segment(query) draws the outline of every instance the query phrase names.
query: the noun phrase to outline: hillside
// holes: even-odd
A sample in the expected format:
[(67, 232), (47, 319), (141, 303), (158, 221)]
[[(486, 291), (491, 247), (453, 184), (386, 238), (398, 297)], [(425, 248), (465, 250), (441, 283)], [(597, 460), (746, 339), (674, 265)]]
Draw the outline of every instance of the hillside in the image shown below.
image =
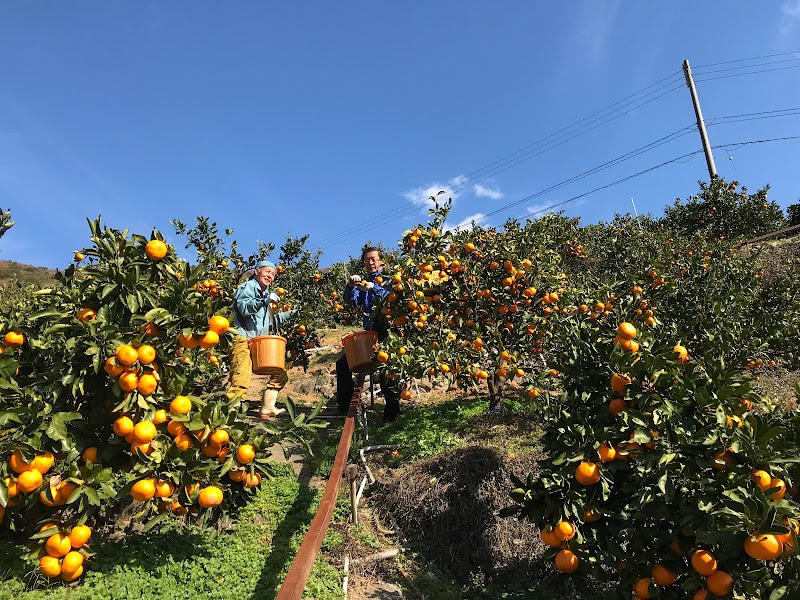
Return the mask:
[(0, 285), (4, 286), (13, 281), (17, 281), (23, 285), (35, 285), (41, 287), (52, 285), (55, 281), (55, 270), (16, 262), (14, 261), (0, 260)]

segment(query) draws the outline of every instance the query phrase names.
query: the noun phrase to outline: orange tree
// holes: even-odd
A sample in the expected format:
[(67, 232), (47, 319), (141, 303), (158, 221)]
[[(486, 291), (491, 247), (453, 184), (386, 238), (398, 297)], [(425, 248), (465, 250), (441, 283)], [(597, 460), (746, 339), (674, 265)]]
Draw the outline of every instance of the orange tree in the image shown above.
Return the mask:
[(729, 237), (753, 237), (774, 231), (785, 225), (784, 215), (779, 205), (774, 201), (768, 201), (768, 186), (752, 194), (747, 195), (747, 188), (743, 187), (738, 191), (739, 183), (735, 181), (729, 183), (720, 178), (714, 178), (710, 183), (700, 182), (700, 192), (684, 203), (679, 200), (665, 209), (664, 225), (673, 231), (689, 234), (701, 232), (708, 238)]
[(581, 261), (570, 261), (569, 268), (584, 278), (597, 279), (605, 289), (639, 290), (640, 301), (636, 308), (636, 317), (644, 327), (655, 327), (687, 345), (695, 356), (711, 351), (733, 363), (758, 367), (779, 363), (792, 367), (797, 365), (799, 349), (795, 315), (800, 308), (799, 265), (795, 262), (767, 281), (762, 278), (762, 268), (768, 256), (763, 252), (744, 252), (737, 246), (741, 238), (707, 237), (697, 232), (690, 235), (666, 227), (663, 221), (619, 218), (609, 225), (594, 225), (581, 229), (574, 244), (582, 253)]
[[(517, 481), (512, 496), (516, 502), (506, 514), (519, 514), (536, 522), (558, 568), (569, 573), (579, 569), (602, 579), (617, 580), (619, 597), (664, 598), (703, 597), (710, 592), (720, 597), (766, 598), (797, 591), (800, 563), (796, 551), (800, 508), (791, 495), (797, 491), (798, 422), (777, 413), (750, 390), (751, 376), (709, 355), (696, 361), (683, 346), (658, 333), (637, 331), (633, 323), (568, 316), (559, 326), (567, 342), (549, 358), (560, 367), (563, 394), (559, 410), (547, 430), (543, 445), (548, 454), (538, 480)], [(635, 315), (636, 298), (621, 299), (618, 312)]]
[(560, 223), (555, 227), (550, 219), (527, 223), (524, 227), (510, 220), (502, 231), (474, 227), (469, 231), (441, 231), (450, 206), (448, 202), (432, 209), (430, 223), (405, 232), (395, 269), (390, 275), (393, 292), (377, 308), (393, 327), (393, 332), (382, 344), (377, 358), (389, 376), (407, 380), (425, 375), (438, 376), (475, 385), (487, 381), (492, 406), (500, 403), (506, 383), (514, 379), (534, 382), (549, 374), (542, 356), (546, 339), (551, 335), (551, 318), (562, 312), (567, 280), (561, 255), (543, 243), (541, 235), (547, 232), (548, 240), (559, 240), (572, 233), (575, 222)]
[(60, 274), (56, 286), (36, 292), (34, 311), (29, 301), (6, 307), (0, 318), (5, 347), (0, 362), (0, 526), (30, 539), (44, 574), (71, 582), (82, 574), (92, 526), (110, 520), (122, 508), (134, 502), (136, 518), (150, 528), (162, 519), (188, 514), (201, 524), (214, 520), (241, 504), (270, 470), (265, 450), (278, 440), (303, 442), (316, 425), (302, 421), (253, 426), (245, 420), (246, 403), (226, 400), (223, 391), (224, 361), (214, 359), (227, 353), (231, 290), (218, 242), (207, 229), (202, 235), (205, 255), (195, 267), (180, 259), (156, 230), (148, 238), (101, 226), (99, 219), (90, 223), (92, 244), (75, 256), (86, 265), (71, 265)]
[[(404, 379), (434, 374), (475, 383), (487, 378), (491, 403), (499, 403), (505, 384), (513, 378), (524, 385), (548, 421), (542, 478), (518, 483), (513, 510), (537, 521), (559, 569), (569, 572), (579, 569), (620, 582), (620, 597), (682, 597), (686, 595), (758, 597), (788, 593), (797, 580), (796, 542), (798, 506), (792, 499), (797, 479), (798, 421), (776, 412), (751, 389), (752, 375), (741, 368), (767, 368), (776, 362), (797, 365), (796, 317), (799, 299), (797, 264), (766, 284), (760, 280), (761, 257), (745, 255), (725, 236), (683, 231), (660, 220), (619, 217), (611, 223), (584, 227), (557, 214), (523, 225), (510, 220), (502, 230), (473, 227), (471, 231), (441, 232), (448, 205), (432, 210), (432, 222), (405, 233), (398, 266), (392, 274), (393, 294), (378, 308), (396, 329), (375, 355), (387, 375)], [(556, 401), (542, 402), (539, 385), (560, 390)]]

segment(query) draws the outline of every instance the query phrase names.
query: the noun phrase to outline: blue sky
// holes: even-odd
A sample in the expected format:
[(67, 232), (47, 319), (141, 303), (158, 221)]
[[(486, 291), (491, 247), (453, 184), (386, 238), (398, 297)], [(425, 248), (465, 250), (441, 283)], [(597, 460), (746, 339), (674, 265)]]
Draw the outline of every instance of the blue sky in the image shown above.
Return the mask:
[[(426, 192), (446, 188), (455, 196), (450, 225), (475, 219), (493, 225), (527, 215), (700, 148), (690, 97), (679, 72), (683, 58), (692, 62), (712, 145), (800, 135), (800, 116), (723, 118), (800, 107), (800, 0), (640, 2), (609, 0), (475, 2), (467, 0), (434, 2), (56, 2), (1, 0), (0, 5), (0, 209), (11, 208), (16, 225), (0, 242), (0, 258), (62, 268), (88, 240), (85, 218), (101, 215), (109, 225), (147, 235), (154, 226), (178, 243), (168, 220), (209, 216), (222, 227), (232, 227), (243, 251), (254, 250), (258, 239), (280, 243), (289, 235), (311, 234), (311, 247), (323, 247), (323, 265), (355, 254), (367, 239), (394, 246), (404, 230), (426, 218)], [(697, 181), (708, 177), (703, 155), (696, 155), (564, 205), (567, 213), (591, 223), (630, 210), (633, 196), (639, 211), (660, 215), (664, 205), (697, 191)], [(719, 173), (755, 189), (771, 183), (771, 196), (784, 207), (800, 198), (799, 139), (715, 150)], [(539, 196), (532, 195), (675, 132), (677, 136), (626, 161)], [(542, 139), (643, 89), (642, 93), (548, 140)], [(525, 147), (530, 151), (481, 170)], [(705, 66), (767, 55), (780, 55), (758, 60)]]

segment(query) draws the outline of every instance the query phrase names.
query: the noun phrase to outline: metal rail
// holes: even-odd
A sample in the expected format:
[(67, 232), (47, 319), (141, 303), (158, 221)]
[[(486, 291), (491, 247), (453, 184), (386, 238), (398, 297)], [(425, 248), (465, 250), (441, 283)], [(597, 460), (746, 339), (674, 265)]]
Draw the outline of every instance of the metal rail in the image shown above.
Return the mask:
[(759, 241), (773, 237), (783, 233), (795, 230), (800, 229), (800, 225), (794, 225), (789, 227), (783, 228), (761, 236), (740, 243), (740, 247)]
[(324, 491), (320, 504), (295, 558), (277, 595), (275, 600), (300, 600), (315, 560), (330, 523), (343, 479), (346, 473), (347, 462), (355, 426), (355, 418), (361, 395), (361, 388), (357, 387), (354, 391), (338, 446), (332, 470)]

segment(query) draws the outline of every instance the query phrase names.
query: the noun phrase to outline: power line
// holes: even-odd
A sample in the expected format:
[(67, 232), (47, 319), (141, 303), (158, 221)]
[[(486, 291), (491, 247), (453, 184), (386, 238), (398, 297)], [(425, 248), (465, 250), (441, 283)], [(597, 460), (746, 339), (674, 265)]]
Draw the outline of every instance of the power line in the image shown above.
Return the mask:
[[(568, 203), (584, 197), (598, 191), (603, 190), (676, 162), (681, 162), (683, 159), (690, 158), (703, 152), (703, 150), (698, 150), (669, 160), (654, 166), (620, 179), (613, 182), (560, 202), (555, 203), (547, 207), (529, 213), (528, 216), (550, 211), (551, 209)], [(795, 140), (800, 139), (800, 135), (783, 137), (732, 143), (713, 146), (712, 149), (730, 148), (737, 149), (747, 145), (790, 140)], [(492, 216), (512, 206), (517, 205), (534, 197), (535, 194), (512, 204), (487, 214), (486, 217)]]
[[(677, 85), (657, 96), (639, 104), (591, 128), (585, 129), (600, 120), (631, 106), (660, 91), (676, 83), (681, 71), (677, 71), (640, 90), (545, 137), (467, 175), (471, 181), (457, 188), (452, 191), (457, 192), (480, 183), (493, 176), (554, 148), (630, 112), (682, 87), (682, 85)], [(320, 240), (318, 244), (322, 246), (344, 235), (348, 235), (353, 229), (362, 229), (367, 226), (383, 220), (394, 215), (399, 216), (413, 212), (417, 209), (416, 205), (409, 206), (407, 202), (395, 208), (384, 212), (379, 216), (369, 219), (349, 229)], [(530, 153), (536, 150), (535, 146), (545, 143), (550, 144), (569, 135), (573, 135), (567, 139), (523, 160), (519, 160), (519, 153)], [(638, 96), (642, 96), (604, 115), (610, 109)], [(472, 181), (472, 177), (481, 172), (483, 178)], [(660, 86), (646, 94), (642, 95), (646, 91), (657, 86)], [(509, 160), (518, 160), (509, 166)], [(580, 134), (576, 132), (585, 128)], [(420, 198), (421, 202), (427, 198)]]
[[(675, 85), (679, 70), (644, 88), (549, 135), (464, 176), (467, 181), (450, 189), (452, 193), (457, 193), (482, 182), (581, 136), (683, 87), (682, 83)], [(322, 239), (319, 243), (321, 249), (329, 248), (352, 238), (354, 232), (381, 222), (386, 223), (415, 212), (418, 208), (418, 203), (405, 203), (345, 230)], [(787, 109), (783, 111), (765, 111), (764, 114), (782, 112), (787, 113), (761, 117), (761, 113), (726, 117), (719, 117), (714, 122), (725, 118), (727, 123), (732, 123), (798, 114)], [(695, 80), (699, 82), (798, 68), (800, 64), (697, 79)], [(770, 58), (800, 54), (795, 51), (700, 65), (698, 69), (720, 65), (740, 63)], [(750, 69), (769, 65), (796, 61), (800, 58), (794, 58), (757, 64), (745, 65), (700, 73), (701, 76), (719, 72), (726, 72), (731, 70)], [(641, 101), (669, 87), (669, 89), (646, 101)], [(657, 88), (642, 96), (645, 91), (655, 87)], [(620, 104), (624, 105), (610, 111), (614, 107)], [(427, 198), (419, 198), (421, 203)], [(475, 179), (476, 174), (481, 178)]]
[[(508, 205), (498, 210), (504, 210), (517, 204), (556, 190), (569, 184), (580, 180), (628, 160), (686, 135), (692, 132), (695, 124), (687, 125), (687, 126), (651, 142), (577, 175), (571, 177), (527, 197), (518, 202)], [(329, 248), (349, 240), (352, 236), (328, 244), (326, 247)], [(392, 221), (397, 220), (396, 219), (385, 220), (383, 224), (387, 224)]]
[(797, 51), (792, 51), (774, 54), (733, 60), (713, 63), (702, 65), (698, 65), (694, 68), (702, 68), (721, 65), (734, 63), (751, 61), (790, 55), (795, 54), (795, 55), (800, 54), (800, 50), (795, 50)]
[[(592, 118), (600, 115), (613, 107), (637, 96), (643, 92), (664, 82), (671, 79), (675, 79), (681, 72), (677, 71), (646, 87), (594, 113), (535, 142), (490, 164), (483, 168), (467, 174), (466, 177), (471, 177), (498, 163), (523, 152), (575, 127), (579, 124)], [(671, 81), (630, 103), (637, 102), (675, 83), (675, 81)], [(625, 107), (621, 107), (610, 112), (612, 114)]]
[(711, 123), (715, 125), (720, 125), (743, 122), (757, 120), (785, 117), (789, 116), (800, 115), (800, 110), (795, 111), (797, 112), (792, 112), (780, 114), (770, 115), (757, 116), (746, 118), (735, 119), (717, 123), (717, 122)]
[(695, 82), (701, 82), (717, 80), (743, 76), (759, 74), (768, 72), (799, 68), (800, 64), (790, 66), (778, 67), (771, 69), (767, 69), (745, 73), (739, 73), (706, 78), (701, 78), (695, 79)]
[(744, 65), (702, 72), (699, 72), (699, 68), (695, 71), (695, 75), (705, 75), (722, 72), (766, 66), (791, 62), (795, 62), (800, 60), (800, 56), (796, 58), (773, 61), (757, 64)]
[(796, 111), (800, 110), (800, 107), (791, 107), (791, 108), (768, 110), (770, 111), (763, 111), (747, 113), (717, 117), (714, 117), (718, 120), (725, 119), (730, 119), (740, 117), (747, 117), (759, 115), (763, 115), (775, 113), (780, 113), (790, 111)]

